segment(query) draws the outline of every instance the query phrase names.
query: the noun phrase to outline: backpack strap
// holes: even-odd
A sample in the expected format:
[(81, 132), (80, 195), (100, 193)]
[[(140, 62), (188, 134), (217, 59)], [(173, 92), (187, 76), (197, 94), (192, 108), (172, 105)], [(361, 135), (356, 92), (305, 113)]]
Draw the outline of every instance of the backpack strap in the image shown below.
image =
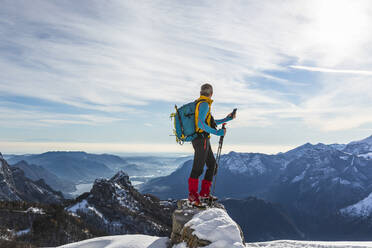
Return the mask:
[[(197, 133), (199, 137), (200, 136), (204, 136), (202, 137), (208, 136), (208, 133), (201, 129), (197, 126), (198, 120), (196, 120), (196, 116), (197, 108), (199, 108), (200, 104), (200, 103), (204, 102), (209, 103), (204, 99), (199, 99), (197, 100), (196, 101), (195, 118), (195, 133)], [(211, 115), (209, 109), (209, 111), (206, 118), (208, 119), (208, 115)], [(198, 118), (199, 116), (199, 110), (198, 112)], [(201, 132), (198, 130), (202, 130)]]

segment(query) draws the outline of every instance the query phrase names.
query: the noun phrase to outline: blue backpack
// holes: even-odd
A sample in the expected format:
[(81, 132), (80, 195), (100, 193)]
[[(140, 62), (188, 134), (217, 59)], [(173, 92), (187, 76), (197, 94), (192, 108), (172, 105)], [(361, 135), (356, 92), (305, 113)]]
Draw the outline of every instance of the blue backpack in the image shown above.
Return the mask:
[(197, 137), (199, 135), (196, 133), (195, 120), (195, 111), (198, 101), (194, 101), (187, 104), (186, 104), (179, 108), (178, 109), (176, 104), (175, 106), (176, 112), (171, 114), (171, 118), (174, 118), (174, 128), (173, 132), (176, 137), (176, 142), (182, 145), (185, 141), (187, 142), (191, 141)]

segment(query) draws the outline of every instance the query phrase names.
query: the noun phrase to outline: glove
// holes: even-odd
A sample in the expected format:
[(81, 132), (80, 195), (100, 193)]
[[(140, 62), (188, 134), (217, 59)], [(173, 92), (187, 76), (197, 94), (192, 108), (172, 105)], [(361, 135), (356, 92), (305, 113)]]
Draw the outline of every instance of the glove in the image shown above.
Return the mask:
[(228, 114), (226, 118), (229, 118), (229, 120), (232, 120), (236, 118), (236, 112), (235, 114), (231, 113), (229, 114)]

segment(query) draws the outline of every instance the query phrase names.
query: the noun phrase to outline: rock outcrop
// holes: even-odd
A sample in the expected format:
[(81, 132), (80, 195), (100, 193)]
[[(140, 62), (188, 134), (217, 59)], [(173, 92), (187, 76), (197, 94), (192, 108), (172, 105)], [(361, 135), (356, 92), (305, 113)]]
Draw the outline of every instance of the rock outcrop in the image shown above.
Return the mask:
[(174, 212), (172, 218), (173, 224), (172, 228), (171, 241), (168, 247), (178, 248), (185, 247), (192, 248), (208, 246), (213, 243), (217, 247), (245, 247), (244, 235), (239, 225), (230, 218), (222, 204), (217, 203), (212, 207), (205, 209), (201, 209), (188, 206), (187, 200), (180, 200), (177, 204), (177, 208)]
[(97, 179), (94, 184), (90, 192), (82, 195), (77, 198), (76, 203), (68, 207), (67, 211), (71, 212), (78, 215), (88, 223), (93, 224), (99, 229), (110, 234), (144, 234), (160, 236), (166, 236), (170, 235), (171, 229), (171, 214), (175, 208), (171, 201), (161, 201), (155, 197), (148, 195), (141, 195), (132, 185), (127, 174), (122, 171), (120, 171), (110, 179)]

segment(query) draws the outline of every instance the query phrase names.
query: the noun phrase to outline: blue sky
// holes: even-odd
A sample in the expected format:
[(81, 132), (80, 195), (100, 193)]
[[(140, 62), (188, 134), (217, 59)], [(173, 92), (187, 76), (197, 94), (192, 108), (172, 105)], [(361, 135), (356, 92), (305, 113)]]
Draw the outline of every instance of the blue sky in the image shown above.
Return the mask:
[(0, 12), (0, 151), (7, 153), (41, 152), (51, 150), (83, 150), (95, 152), (192, 152), (191, 145), (178, 146), (172, 137), (169, 116), (175, 104), (181, 105), (197, 98), (200, 85), (209, 81), (214, 87), (213, 113), (217, 118), (226, 116), (234, 107), (238, 108), (238, 118), (229, 124), (224, 151), (262, 152), (273, 153), (284, 151), (307, 142), (346, 143), (371, 135), (372, 119), (372, 72), (371, 47), (372, 5), (370, 1), (322, 0), (308, 1), (304, 0), (282, 1), (268, 0), (230, 1), (97, 1), (30, 1), (4, 0)]

